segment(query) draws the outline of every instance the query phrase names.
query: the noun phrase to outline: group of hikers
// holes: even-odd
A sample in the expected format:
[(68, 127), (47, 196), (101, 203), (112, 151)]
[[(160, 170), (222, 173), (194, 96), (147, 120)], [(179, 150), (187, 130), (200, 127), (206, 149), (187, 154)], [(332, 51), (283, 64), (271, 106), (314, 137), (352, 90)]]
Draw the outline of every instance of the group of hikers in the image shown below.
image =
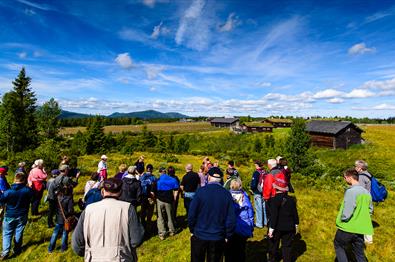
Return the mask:
[[(57, 238), (61, 234), (61, 252), (68, 250), (68, 233), (74, 230), (72, 237), (72, 247), (76, 254), (85, 257), (85, 261), (137, 261), (136, 249), (143, 241), (144, 235), (148, 236), (156, 231), (152, 219), (155, 209), (157, 217), (156, 226), (160, 241), (178, 234), (177, 209), (179, 200), (182, 196), (186, 214), (186, 220), (190, 233), (191, 261), (245, 261), (247, 239), (253, 236), (254, 228), (267, 228), (266, 239), (268, 243), (268, 261), (277, 261), (282, 258), (284, 262), (293, 261), (291, 249), (294, 237), (298, 232), (299, 220), (295, 197), (290, 195), (294, 190), (291, 183), (291, 170), (287, 165), (287, 159), (280, 157), (263, 162), (254, 161), (255, 168), (247, 192), (233, 161), (228, 161), (225, 173), (216, 162), (212, 163), (206, 156), (198, 171), (194, 171), (192, 163), (185, 164), (185, 173), (181, 180), (177, 177), (175, 168), (171, 166), (158, 168), (159, 175), (155, 176), (153, 164), (145, 165), (143, 155), (131, 167), (121, 163), (118, 174), (109, 178), (106, 154), (102, 155), (97, 170), (91, 174), (90, 180), (86, 182), (83, 197), (77, 202), (82, 213), (75, 212), (73, 200), (74, 189), (78, 184), (80, 173), (78, 169), (69, 167), (70, 159), (66, 156), (62, 158), (59, 168), (46, 173), (43, 159), (36, 160), (28, 174), (25, 169), (25, 162), (19, 164), (14, 177), (14, 182), (10, 187), (6, 178), (8, 167), (0, 167), (0, 201), (2, 213), (4, 217), (2, 225), (3, 235), (3, 248), (1, 259), (7, 259), (10, 255), (12, 238), (14, 238), (13, 252), (16, 257), (21, 252), (23, 232), (27, 222), (29, 209), (32, 215), (39, 215), (39, 205), (46, 189), (47, 193), (44, 200), (48, 205), (47, 220), (49, 228), (55, 227), (48, 246), (48, 253), (54, 252)], [(336, 257), (339, 262), (347, 261), (346, 248), (351, 244), (353, 252), (357, 261), (365, 261), (364, 244), (372, 241), (373, 230), (371, 216), (373, 209), (370, 193), (371, 177), (367, 170), (367, 163), (361, 160), (357, 160), (354, 168), (344, 171), (344, 179), (350, 187), (346, 191), (336, 222), (337, 230), (334, 242)], [(253, 195), (254, 203), (253, 207), (248, 192)], [(281, 253), (279, 247), (281, 241)]]

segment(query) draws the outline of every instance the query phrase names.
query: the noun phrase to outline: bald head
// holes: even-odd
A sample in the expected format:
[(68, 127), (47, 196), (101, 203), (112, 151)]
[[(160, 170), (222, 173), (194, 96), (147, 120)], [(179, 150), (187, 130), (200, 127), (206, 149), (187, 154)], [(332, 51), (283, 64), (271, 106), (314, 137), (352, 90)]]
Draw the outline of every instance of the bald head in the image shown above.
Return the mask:
[(188, 163), (185, 168), (187, 172), (189, 172), (193, 170), (193, 165), (189, 163)]

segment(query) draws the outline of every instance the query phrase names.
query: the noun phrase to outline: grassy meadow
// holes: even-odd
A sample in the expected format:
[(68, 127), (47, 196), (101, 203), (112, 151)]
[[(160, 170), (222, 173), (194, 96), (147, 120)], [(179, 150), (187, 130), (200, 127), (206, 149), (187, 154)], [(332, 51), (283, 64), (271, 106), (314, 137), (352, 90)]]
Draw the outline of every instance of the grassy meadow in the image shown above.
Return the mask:
[[(300, 219), (300, 237), (295, 240), (294, 254), (298, 257), (297, 261), (334, 261), (335, 257), (333, 246), (333, 239), (336, 231), (335, 220), (342, 199), (345, 186), (340, 178), (342, 169), (352, 166), (355, 159), (359, 158), (366, 159), (370, 165), (371, 173), (383, 178), (388, 188), (392, 188), (386, 201), (375, 207), (373, 218), (375, 228), (374, 243), (366, 247), (366, 254), (369, 261), (395, 261), (395, 242), (391, 240), (394, 234), (395, 222), (394, 217), (395, 209), (394, 182), (395, 158), (395, 126), (361, 126), (366, 131), (363, 136), (366, 141), (365, 145), (355, 146), (347, 150), (338, 150), (316, 149), (317, 157), (321, 164), (329, 168), (331, 177), (335, 182), (319, 187), (313, 186), (304, 178), (295, 175), (293, 181)], [(70, 248), (64, 253), (60, 253), (60, 238), (54, 253), (48, 255), (47, 248), (53, 230), (46, 227), (46, 204), (41, 204), (42, 216), (30, 217), (24, 234), (24, 252), (17, 257), (11, 258), (10, 261), (83, 261), (83, 259), (76, 256)], [(138, 249), (139, 261), (189, 261), (190, 247), (189, 232), (183, 219), (185, 214), (181, 197), (178, 210), (180, 233), (161, 242), (156, 234), (151, 234)], [(150, 163), (154, 165), (155, 171), (159, 167), (173, 165), (176, 169), (176, 174), (181, 178), (185, 172), (184, 167), (186, 163), (192, 163), (197, 168), (201, 163), (203, 156), (183, 155), (177, 155), (178, 163), (168, 163), (164, 161), (163, 154), (137, 152), (132, 155), (108, 154), (110, 174), (115, 174), (120, 163), (133, 164), (140, 154), (144, 154), (146, 164)], [(265, 261), (265, 252), (267, 244), (263, 238), (267, 229), (255, 229), (254, 237), (248, 240), (247, 249), (247, 261)], [(100, 156), (96, 155), (79, 157), (79, 166), (86, 175), (80, 178), (80, 182), (75, 191), (75, 200), (82, 196), (85, 183), (88, 179), (89, 172), (95, 171)], [(238, 167), (244, 182), (243, 187), (247, 188), (253, 169), (252, 158), (249, 165)], [(223, 168), (226, 164), (226, 160), (217, 159)]]

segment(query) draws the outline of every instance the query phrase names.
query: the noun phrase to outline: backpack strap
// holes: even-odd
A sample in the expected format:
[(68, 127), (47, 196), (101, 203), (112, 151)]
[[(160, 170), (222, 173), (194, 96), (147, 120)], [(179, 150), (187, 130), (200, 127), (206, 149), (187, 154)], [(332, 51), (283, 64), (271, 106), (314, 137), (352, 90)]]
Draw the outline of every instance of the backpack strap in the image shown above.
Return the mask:
[(371, 174), (370, 178), (367, 174), (364, 173), (362, 173), (358, 175), (361, 176), (361, 175), (366, 177), (371, 181), (373, 177)]
[(61, 203), (59, 194), (57, 197), (57, 198), (59, 206), (62, 216), (65, 222), (67, 220), (65, 215), (64, 210)]

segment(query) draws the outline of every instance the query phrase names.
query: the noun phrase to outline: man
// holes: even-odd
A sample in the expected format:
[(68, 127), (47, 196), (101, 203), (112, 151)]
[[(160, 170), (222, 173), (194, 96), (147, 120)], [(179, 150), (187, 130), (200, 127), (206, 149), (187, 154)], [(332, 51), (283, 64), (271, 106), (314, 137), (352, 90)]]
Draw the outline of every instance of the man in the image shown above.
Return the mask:
[(130, 203), (136, 208), (137, 208), (137, 206), (141, 204), (141, 192), (142, 190), (140, 181), (136, 179), (137, 172), (135, 166), (131, 166), (128, 168), (128, 172), (126, 176), (122, 179), (123, 183), (122, 187), (122, 191), (121, 195), (119, 199)]
[(11, 242), (14, 235), (14, 254), (16, 255), (20, 254), (23, 240), (23, 235), (24, 229), (27, 223), (29, 207), (30, 203), (32, 202), (34, 193), (32, 189), (26, 186), (27, 178), (25, 174), (21, 172), (15, 174), (14, 183), (9, 190), (2, 192), (0, 190), (0, 203), (6, 205), (5, 217), (3, 223), (3, 251), (1, 257), (4, 261), (9, 255), (11, 248)]
[(346, 253), (346, 248), (350, 243), (357, 262), (366, 261), (364, 253), (364, 235), (373, 235), (373, 227), (370, 215), (372, 212), (372, 202), (370, 193), (360, 185), (358, 180), (359, 178), (357, 171), (353, 169), (345, 170), (344, 177), (346, 183), (351, 186), (345, 191), (344, 200), (340, 208), (336, 221), (337, 230), (334, 241), (334, 246), (338, 262), (344, 262), (348, 261)]
[(138, 219), (135, 209), (130, 203), (118, 200), (121, 193), (122, 181), (113, 178), (104, 180), (102, 190), (103, 200), (89, 205), (82, 213), (72, 237), (72, 245), (74, 252), (80, 256), (85, 256), (85, 261), (137, 261), (136, 247), (142, 242), (144, 234), (144, 230)]
[(204, 262), (207, 256), (207, 261), (221, 261), (225, 246), (225, 242), (233, 235), (236, 223), (236, 217), (233, 203), (233, 199), (231, 195), (221, 184), (223, 173), (218, 167), (212, 167), (208, 173), (208, 184), (197, 191), (190, 205), (188, 219), (188, 223), (191, 234), (191, 262)]
[[(255, 161), (254, 166), (255, 164), (255, 170), (252, 176), (252, 178), (250, 186), (254, 196), (254, 204), (256, 216), (256, 220), (255, 224), (257, 228), (262, 228), (267, 225), (267, 220), (266, 213), (265, 202), (262, 196), (262, 191), (258, 190), (258, 186), (260, 182), (264, 182), (264, 179), (266, 176), (265, 170), (263, 169), (263, 165), (261, 161), (257, 160), (259, 161)], [(261, 177), (263, 181), (260, 180)]]
[(228, 175), (233, 176), (239, 177), (239, 174), (236, 168), (235, 167), (234, 162), (235, 161), (231, 160), (229, 161), (228, 162), (228, 169), (230, 174)]
[[(166, 169), (162, 166), (159, 170), (160, 176), (157, 182), (156, 186), (157, 208), (158, 217), (157, 220), (158, 234), (160, 239), (163, 241), (168, 233), (171, 237), (176, 233), (175, 227), (175, 223), (173, 215), (174, 201), (176, 200), (178, 193), (179, 185), (176, 179), (166, 174)], [(167, 218), (167, 222), (168, 232), (166, 228), (166, 220), (163, 214), (165, 214)]]
[(156, 183), (156, 177), (152, 174), (153, 168), (152, 164), (148, 164), (146, 167), (146, 171), (140, 178), (142, 189), (142, 193), (141, 214), (141, 221), (146, 230), (151, 227), (151, 222), (154, 211), (155, 205), (155, 195), (153, 191), (155, 187)]
[(194, 196), (196, 191), (200, 185), (200, 178), (198, 174), (194, 172), (193, 171), (193, 167), (190, 163), (185, 166), (186, 174), (183, 176), (180, 187), (181, 189), (184, 193), (184, 206), (186, 210), (187, 215), (188, 217), (189, 207), (191, 202)]
[(78, 184), (78, 179), (80, 175), (79, 171), (76, 176), (76, 180), (74, 182), (72, 178), (68, 176), (69, 170), (69, 166), (67, 165), (61, 165), (59, 169), (60, 174), (56, 177), (54, 181), (49, 185), (48, 191), (48, 195), (47, 199), (49, 200), (53, 200), (57, 201), (57, 192), (61, 187), (70, 185), (75, 188)]
[(355, 170), (358, 172), (359, 176), (359, 184), (363, 187), (370, 192), (371, 192), (371, 183), (372, 175), (367, 171), (368, 165), (365, 161), (361, 160), (357, 160), (356, 162), (355, 160)]

